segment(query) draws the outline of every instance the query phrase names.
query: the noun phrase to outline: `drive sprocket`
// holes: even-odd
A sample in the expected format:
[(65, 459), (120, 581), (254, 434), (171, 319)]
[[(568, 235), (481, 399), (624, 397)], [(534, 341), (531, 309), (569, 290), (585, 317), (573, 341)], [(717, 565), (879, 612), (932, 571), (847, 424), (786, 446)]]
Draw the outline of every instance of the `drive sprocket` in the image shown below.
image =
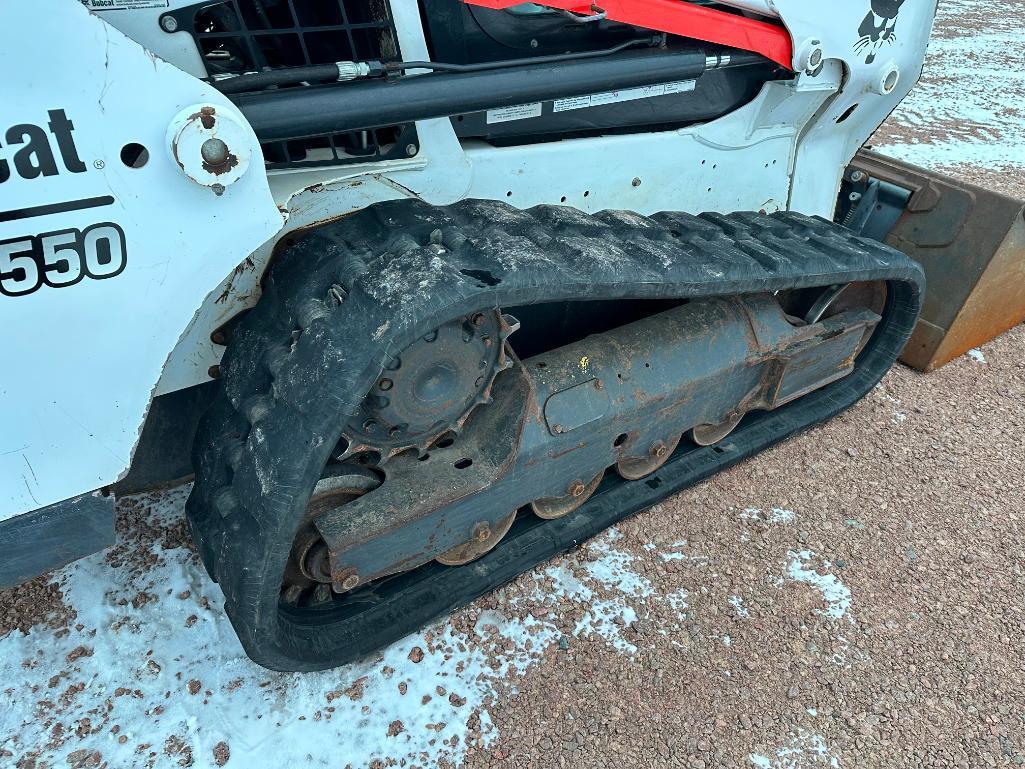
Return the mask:
[(343, 444), (337, 458), (341, 460), (366, 452), (376, 453), (375, 462), (382, 463), (399, 452), (414, 449), (422, 454), (436, 441), (450, 433), (457, 433), (475, 408), (490, 401), (492, 385), (497, 374), (512, 365), (505, 341), (517, 327), (515, 319), (494, 310), (469, 314), (438, 326), (411, 344), (391, 359), (358, 410), (347, 422), (343, 432)]

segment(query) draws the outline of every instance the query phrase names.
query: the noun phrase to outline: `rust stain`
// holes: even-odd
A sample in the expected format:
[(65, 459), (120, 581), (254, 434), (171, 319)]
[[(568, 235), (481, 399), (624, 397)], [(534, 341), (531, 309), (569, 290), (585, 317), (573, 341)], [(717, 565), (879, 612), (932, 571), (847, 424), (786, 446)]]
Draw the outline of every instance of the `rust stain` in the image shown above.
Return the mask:
[(237, 278), (247, 271), (252, 271), (256, 269), (256, 265), (251, 256), (245, 259), (242, 263), (235, 267), (224, 289), (214, 302), (220, 304), (226, 303), (234, 291)]
[(568, 448), (553, 452), (549, 455), (551, 459), (557, 459), (579, 449), (584, 448), (586, 444), (584, 443), (578, 443)]
[(192, 115), (191, 118), (198, 118), (205, 129), (211, 129), (214, 127), (216, 120), (214, 116), (215, 114), (215, 108), (211, 106), (203, 106), (199, 112)]
[(233, 153), (229, 153), (225, 161), (219, 164), (210, 164), (204, 160), (202, 163), (202, 168), (209, 173), (216, 175), (220, 175), (226, 173), (238, 165), (239, 161), (237, 156)]

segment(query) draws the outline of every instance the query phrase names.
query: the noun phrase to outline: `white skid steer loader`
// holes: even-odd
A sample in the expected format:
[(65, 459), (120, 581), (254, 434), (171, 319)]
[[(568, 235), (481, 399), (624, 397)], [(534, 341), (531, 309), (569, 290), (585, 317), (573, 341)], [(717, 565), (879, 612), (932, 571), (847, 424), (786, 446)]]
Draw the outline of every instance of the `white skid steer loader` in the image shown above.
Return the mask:
[[(958, 185), (857, 152), (920, 77), (936, 0), (719, 0), (545, 0), (37, 0), (0, 5), (0, 320), (5, 331), (0, 377), (0, 585), (13, 585), (111, 544), (116, 496), (195, 478), (186, 515), (207, 569), (223, 590), (226, 610), (250, 657), (271, 669), (311, 671), (352, 660), (479, 596), (624, 517), (841, 411), (864, 395), (907, 348), (930, 366), (948, 333), (968, 337), (961, 307), (1001, 282), (978, 277), (1020, 256), (1021, 208), (958, 204)], [(914, 331), (925, 301), (925, 271), (959, 294), (958, 307)], [(972, 253), (974, 279), (957, 272), (963, 253)], [(981, 252), (973, 232), (996, 233)]]

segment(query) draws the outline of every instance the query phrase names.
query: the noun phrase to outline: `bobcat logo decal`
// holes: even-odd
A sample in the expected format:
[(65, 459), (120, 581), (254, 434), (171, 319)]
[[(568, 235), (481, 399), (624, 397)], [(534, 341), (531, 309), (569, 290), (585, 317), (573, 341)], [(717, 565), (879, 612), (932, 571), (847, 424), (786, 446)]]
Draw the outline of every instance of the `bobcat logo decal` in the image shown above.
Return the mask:
[(871, 9), (865, 17), (858, 30), (859, 39), (854, 46), (854, 50), (859, 54), (867, 52), (866, 63), (872, 64), (883, 45), (887, 43), (892, 45), (896, 40), (895, 28), (900, 9), (905, 0), (871, 0)]

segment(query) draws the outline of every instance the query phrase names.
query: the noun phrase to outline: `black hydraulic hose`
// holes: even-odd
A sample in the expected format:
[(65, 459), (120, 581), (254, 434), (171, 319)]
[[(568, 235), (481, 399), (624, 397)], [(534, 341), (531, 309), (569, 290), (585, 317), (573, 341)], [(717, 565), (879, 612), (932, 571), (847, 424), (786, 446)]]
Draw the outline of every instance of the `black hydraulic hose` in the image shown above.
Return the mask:
[(543, 64), (526, 64), (482, 71), (452, 72), (408, 76), (392, 80), (361, 81), (317, 87), (278, 90), (232, 97), (262, 142), (279, 141), (394, 125), (415, 121), (629, 88), (700, 78), (708, 67), (741, 66), (767, 62), (757, 54), (742, 52), (707, 57), (704, 51), (691, 49), (635, 52), (589, 59)]
[[(598, 58), (615, 54), (632, 47), (661, 45), (664, 35), (655, 35), (626, 41), (610, 48), (514, 60), (504, 60), (463, 65), (439, 62), (421, 61), (385, 63), (377, 62), (367, 62), (368, 76), (372, 77), (418, 69), (437, 71), (468, 72), (483, 71), (533, 64), (549, 64), (575, 60)], [(215, 81), (213, 85), (224, 94), (232, 94), (258, 91), (268, 87), (306, 83), (323, 83), (351, 78), (342, 78), (338, 63), (283, 68), (242, 75)]]
[(533, 57), (529, 59), (518, 59), (468, 64), (458, 64), (424, 61), (407, 61), (384, 64), (387, 71), (406, 71), (414, 69), (425, 69), (448, 72), (477, 72), (521, 66), (525, 64), (539, 65), (559, 63), (571, 61), (598, 58), (614, 54), (630, 48), (642, 45), (651, 46), (660, 45), (664, 39), (664, 35), (657, 35), (652, 37), (636, 38), (606, 49)]

